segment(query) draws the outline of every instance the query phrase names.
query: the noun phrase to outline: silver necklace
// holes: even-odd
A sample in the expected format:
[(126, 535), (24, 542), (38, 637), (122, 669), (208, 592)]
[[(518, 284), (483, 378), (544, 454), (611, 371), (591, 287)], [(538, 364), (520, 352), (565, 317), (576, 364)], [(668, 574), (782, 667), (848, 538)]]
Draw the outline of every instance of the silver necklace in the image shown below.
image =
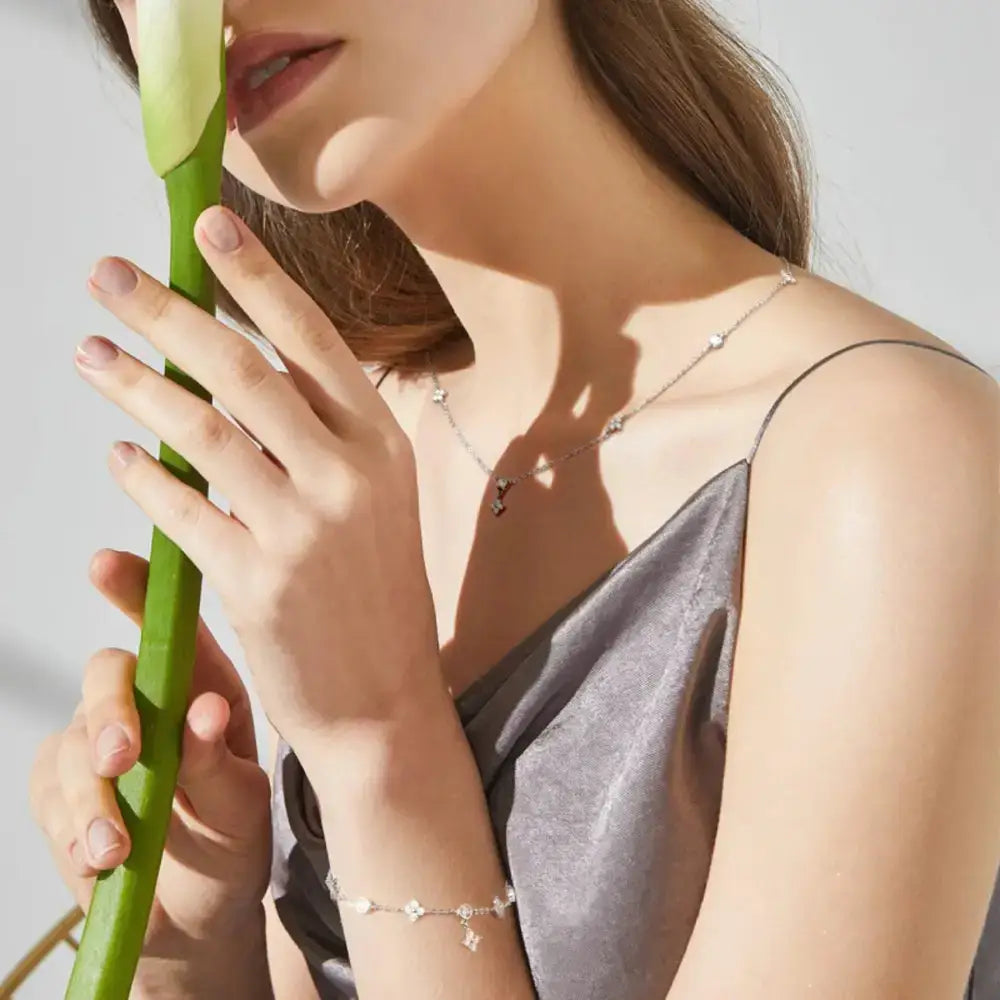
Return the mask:
[(712, 334), (703, 348), (680, 372), (637, 406), (613, 417), (609, 420), (601, 434), (550, 461), (515, 476), (500, 476), (481, 459), (455, 421), (447, 402), (448, 392), (440, 384), (428, 350), (427, 362), (434, 384), (433, 401), (440, 405), (463, 445), (484, 472), (494, 480), (496, 495), (489, 506), (493, 514), (500, 517), (507, 509), (503, 499), (508, 491), (519, 481), (546, 471), (559, 462), (567, 460), (621, 432), (630, 419), (669, 388), (708, 354), (723, 347), (729, 335), (759, 309), (765, 305), (786, 285), (797, 283), (788, 261), (781, 256), (782, 266), (780, 281), (770, 293), (755, 304), (728, 329)]

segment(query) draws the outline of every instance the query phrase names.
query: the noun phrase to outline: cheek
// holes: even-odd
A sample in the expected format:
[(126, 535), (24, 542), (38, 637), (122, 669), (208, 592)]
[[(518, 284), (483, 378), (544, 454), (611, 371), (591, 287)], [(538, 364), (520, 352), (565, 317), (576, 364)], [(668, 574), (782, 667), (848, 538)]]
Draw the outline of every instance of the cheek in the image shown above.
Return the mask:
[(372, 0), (369, 7), (357, 7), (357, 17), (344, 26), (349, 39), (333, 78), (296, 112), (285, 119), (285, 125), (244, 137), (229, 135), (223, 163), (243, 183), (267, 199), (309, 212), (334, 211), (377, 194), (381, 187), (406, 169), (410, 156), (430, 138), (442, 122), (458, 113), (492, 78), (531, 31), (538, 17), (540, 0)]
[(379, 79), (386, 103), (392, 102), (397, 109), (432, 114), (436, 105), (456, 104), (468, 99), (487, 83), (501, 65), (522, 42), (536, 20), (540, 0), (382, 0), (371, 40), (372, 73)]

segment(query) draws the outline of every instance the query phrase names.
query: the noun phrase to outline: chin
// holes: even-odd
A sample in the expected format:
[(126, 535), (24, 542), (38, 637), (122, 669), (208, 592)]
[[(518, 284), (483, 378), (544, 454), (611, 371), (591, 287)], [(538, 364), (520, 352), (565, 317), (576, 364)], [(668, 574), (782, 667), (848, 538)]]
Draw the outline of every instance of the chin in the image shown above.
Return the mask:
[(259, 127), (246, 139), (233, 132), (228, 139), (224, 159), (225, 168), (245, 186), (267, 199), (305, 213), (319, 214), (337, 211), (366, 200), (378, 203), (381, 194), (393, 189), (396, 178), (405, 177), (412, 153), (420, 144), (421, 136), (406, 133), (400, 122), (382, 118), (368, 118), (351, 122), (331, 135), (316, 136), (316, 131), (298, 128), (293, 138), (286, 129)]

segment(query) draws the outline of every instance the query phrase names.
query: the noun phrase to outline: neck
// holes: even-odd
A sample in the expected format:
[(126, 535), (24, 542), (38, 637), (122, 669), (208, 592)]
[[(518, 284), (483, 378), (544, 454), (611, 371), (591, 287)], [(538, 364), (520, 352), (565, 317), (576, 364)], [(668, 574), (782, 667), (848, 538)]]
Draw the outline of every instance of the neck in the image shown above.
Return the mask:
[[(405, 180), (387, 183), (375, 200), (412, 240), (435, 275), (469, 335), (475, 364), (462, 363), (461, 392), (479, 410), (516, 431), (546, 408), (557, 383), (581, 388), (606, 379), (610, 364), (619, 367), (627, 356), (641, 388), (659, 384), (717, 328), (736, 319), (749, 300), (778, 275), (778, 261), (734, 230), (640, 152), (613, 114), (585, 90), (557, 24), (543, 19), (481, 93), (438, 130), (432, 142), (408, 161)], [(754, 277), (753, 289), (732, 287)], [(441, 365), (443, 386), (451, 377)]]

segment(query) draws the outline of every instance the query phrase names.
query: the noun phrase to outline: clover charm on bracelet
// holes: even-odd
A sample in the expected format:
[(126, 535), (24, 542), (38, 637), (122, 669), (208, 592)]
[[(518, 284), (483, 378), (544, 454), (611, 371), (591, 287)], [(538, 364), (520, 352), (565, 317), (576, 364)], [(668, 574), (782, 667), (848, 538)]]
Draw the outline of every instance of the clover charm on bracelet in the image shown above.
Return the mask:
[(401, 907), (378, 903), (366, 897), (351, 898), (344, 894), (336, 877), (330, 871), (324, 881), (334, 901), (345, 904), (360, 914), (367, 914), (379, 911), (405, 914), (411, 922), (415, 922), (425, 915), (442, 915), (457, 916), (465, 932), (461, 944), (474, 953), (482, 938), (470, 926), (469, 921), (473, 916), (490, 914), (498, 918), (503, 918), (506, 910), (516, 902), (516, 896), (513, 887), (509, 882), (505, 883), (505, 898), (495, 897), (490, 907), (474, 907), (467, 903), (453, 909), (435, 908), (426, 908), (414, 898)]

